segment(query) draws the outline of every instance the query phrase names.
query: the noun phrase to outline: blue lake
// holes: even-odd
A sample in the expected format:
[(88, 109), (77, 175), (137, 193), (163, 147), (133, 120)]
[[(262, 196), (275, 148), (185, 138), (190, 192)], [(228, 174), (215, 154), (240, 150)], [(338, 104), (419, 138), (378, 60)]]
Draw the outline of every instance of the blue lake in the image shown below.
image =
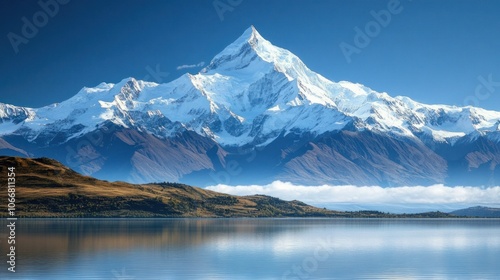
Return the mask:
[(111, 219), (95, 220), (39, 220), (21, 219), (17, 221), (16, 238), (16, 273), (7, 272), (7, 222), (3, 218), (1, 225), (0, 247), (3, 258), (0, 274), (0, 279), (246, 279), (498, 279), (500, 272), (500, 219), (494, 219), (312, 219), (205, 219), (115, 220)]

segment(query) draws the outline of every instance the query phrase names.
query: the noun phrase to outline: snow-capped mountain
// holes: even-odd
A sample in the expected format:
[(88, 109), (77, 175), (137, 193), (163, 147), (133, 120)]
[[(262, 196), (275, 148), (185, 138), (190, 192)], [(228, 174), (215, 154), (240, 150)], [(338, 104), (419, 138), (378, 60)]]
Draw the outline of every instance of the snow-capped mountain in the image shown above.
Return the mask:
[[(287, 50), (275, 46), (261, 36), (253, 26), (214, 58), (209, 65), (196, 75), (186, 74), (169, 83), (159, 84), (128, 78), (116, 84), (104, 83), (92, 88), (84, 88), (73, 97), (60, 103), (40, 108), (24, 108), (0, 103), (0, 147), (7, 153), (41, 156), (64, 157), (63, 147), (77, 146), (66, 152), (66, 159), (76, 156), (81, 159), (69, 165), (88, 174), (102, 173), (104, 179), (113, 167), (106, 165), (118, 157), (111, 147), (118, 142), (124, 142), (132, 155), (122, 159), (130, 164), (128, 181), (174, 180), (226, 170), (228, 158), (239, 163), (242, 148), (267, 152), (260, 164), (273, 171), (263, 177), (286, 179), (315, 183), (326, 182), (390, 184), (447, 181), (451, 177), (448, 171), (458, 165), (469, 171), (486, 165), (492, 173), (500, 159), (500, 113), (479, 108), (421, 104), (406, 97), (394, 97), (374, 91), (363, 85), (345, 81), (333, 82), (312, 71), (296, 56)], [(382, 139), (371, 143), (385, 147), (374, 151), (362, 137)], [(81, 140), (100, 133), (98, 143), (81, 144)], [(413, 156), (434, 161), (426, 164), (415, 164)], [(328, 151), (318, 145), (326, 136), (332, 137), (326, 144)], [(343, 153), (337, 154), (354, 142), (353, 138), (361, 142)], [(240, 163), (240, 167), (245, 165), (251, 179), (252, 165)], [(475, 149), (473, 145), (483, 141), (482, 150)], [(109, 131), (111, 126), (114, 132), (103, 135), (102, 131)], [(169, 146), (169, 153), (164, 155), (165, 145)], [(388, 152), (400, 144), (400, 150)], [(331, 171), (346, 168), (350, 171)], [(151, 170), (140, 166), (145, 163)], [(276, 159), (268, 158), (275, 153)]]

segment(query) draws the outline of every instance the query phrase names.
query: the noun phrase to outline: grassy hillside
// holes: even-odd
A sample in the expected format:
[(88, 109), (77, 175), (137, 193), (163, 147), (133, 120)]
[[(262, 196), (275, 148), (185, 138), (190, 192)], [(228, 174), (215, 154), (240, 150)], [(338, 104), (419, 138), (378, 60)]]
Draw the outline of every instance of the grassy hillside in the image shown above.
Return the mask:
[[(313, 207), (297, 201), (286, 202), (275, 198), (259, 195), (244, 197), (238, 197), (180, 184), (170, 183), (135, 185), (122, 182), (110, 182), (98, 180), (87, 176), (82, 176), (58, 162), (47, 158), (32, 159), (13, 157), (0, 157), (0, 182), (7, 183), (8, 167), (15, 167), (16, 179), (16, 216), (25, 217), (268, 217), (283, 216), (287, 217), (306, 216), (330, 216), (337, 213)], [(0, 192), (0, 215), (7, 216), (7, 190)]]

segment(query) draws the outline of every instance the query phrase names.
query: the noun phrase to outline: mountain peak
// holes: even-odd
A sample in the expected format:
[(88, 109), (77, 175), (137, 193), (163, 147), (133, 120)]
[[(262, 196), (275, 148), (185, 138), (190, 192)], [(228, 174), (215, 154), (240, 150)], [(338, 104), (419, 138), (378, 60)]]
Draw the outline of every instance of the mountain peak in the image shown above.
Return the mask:
[[(229, 45), (221, 52), (214, 57), (209, 65), (200, 72), (205, 73), (219, 73), (232, 72), (242, 70), (246, 71), (250, 69), (249, 65), (253, 65), (257, 59), (258, 70), (263, 70), (261, 67), (266, 65), (269, 66), (270, 62), (274, 62), (276, 55), (281, 52), (280, 48), (273, 46), (270, 42), (263, 38), (253, 25), (252, 25), (237, 39)], [(256, 68), (252, 70), (249, 70), (255, 72)]]
[(251, 45), (255, 45), (256, 44), (260, 41), (265, 40), (256, 29), (252, 24), (243, 34), (244, 35), (240, 36), (240, 39), (245, 40)]
[(305, 65), (298, 57), (288, 50), (276, 46), (261, 36), (254, 26), (252, 25), (236, 40), (228, 46), (221, 52), (213, 58), (209, 65), (200, 72), (200, 74), (207, 74), (211, 75), (216, 74), (241, 78), (248, 80), (255, 80), (273, 71), (282, 72), (288, 80), (296, 80), (299, 76), (308, 79), (312, 78), (318, 80), (317, 74), (309, 70)]
[(217, 57), (222, 55), (233, 54), (234, 54), (234, 52), (239, 50), (247, 45), (249, 45), (253, 47), (255, 47), (260, 43), (268, 43), (271, 47), (272, 45), (265, 39), (264, 39), (253, 25), (252, 25), (247, 29), (246, 29), (242, 35), (220, 53), (215, 57)]

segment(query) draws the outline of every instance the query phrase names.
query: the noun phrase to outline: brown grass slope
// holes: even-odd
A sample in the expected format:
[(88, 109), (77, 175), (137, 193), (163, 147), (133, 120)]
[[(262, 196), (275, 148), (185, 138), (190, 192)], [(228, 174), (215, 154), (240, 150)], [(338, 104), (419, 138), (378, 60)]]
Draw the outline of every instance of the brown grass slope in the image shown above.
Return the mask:
[(23, 217), (302, 217), (341, 216), (345, 213), (316, 208), (297, 201), (285, 201), (271, 197), (258, 195), (241, 197), (224, 194), (186, 185), (173, 183), (165, 183), (137, 185), (121, 182), (113, 182), (103, 181), (79, 174), (58, 162), (47, 158), (39, 158), (35, 159), (25, 158), (0, 156), (0, 181), (3, 186), (0, 192), (0, 216), (7, 216), (7, 176), (9, 167), (15, 167), (16, 195), (16, 217)]

